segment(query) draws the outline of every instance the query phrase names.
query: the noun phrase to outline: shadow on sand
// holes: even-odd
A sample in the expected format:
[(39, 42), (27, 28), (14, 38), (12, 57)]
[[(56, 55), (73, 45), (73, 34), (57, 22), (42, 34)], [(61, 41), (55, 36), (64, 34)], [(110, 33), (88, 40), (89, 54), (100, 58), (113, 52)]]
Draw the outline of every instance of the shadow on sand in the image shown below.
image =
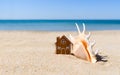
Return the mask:
[[(103, 56), (99, 54), (96, 54), (95, 56), (97, 60), (97, 62), (107, 62), (109, 60), (105, 59), (109, 56)], [(71, 55), (75, 56), (72, 52)]]
[(99, 54), (96, 54), (97, 63), (98, 62), (103, 61), (101, 62), (106, 62), (109, 61), (105, 58), (107, 58), (107, 56), (103, 56)]

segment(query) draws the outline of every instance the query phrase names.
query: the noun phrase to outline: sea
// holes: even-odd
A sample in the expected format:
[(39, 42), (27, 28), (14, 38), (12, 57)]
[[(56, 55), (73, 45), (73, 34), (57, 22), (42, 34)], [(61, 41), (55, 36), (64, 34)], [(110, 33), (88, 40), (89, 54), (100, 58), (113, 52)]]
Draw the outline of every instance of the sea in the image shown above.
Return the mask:
[(82, 31), (83, 28), (83, 25), (82, 24), (84, 23), (86, 27), (86, 30), (91, 31), (95, 31), (110, 30), (120, 30), (120, 20), (0, 20), (0, 30), (16, 30), (14, 31), (18, 30), (22, 30), (33, 31), (76, 31), (77, 29), (75, 23), (77, 23)]

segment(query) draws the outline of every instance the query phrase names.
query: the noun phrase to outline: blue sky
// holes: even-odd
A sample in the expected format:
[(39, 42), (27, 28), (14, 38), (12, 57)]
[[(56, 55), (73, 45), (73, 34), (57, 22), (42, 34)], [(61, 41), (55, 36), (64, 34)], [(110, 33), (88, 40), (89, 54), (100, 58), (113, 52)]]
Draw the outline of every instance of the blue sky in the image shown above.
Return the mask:
[(120, 19), (120, 0), (0, 0), (0, 19)]

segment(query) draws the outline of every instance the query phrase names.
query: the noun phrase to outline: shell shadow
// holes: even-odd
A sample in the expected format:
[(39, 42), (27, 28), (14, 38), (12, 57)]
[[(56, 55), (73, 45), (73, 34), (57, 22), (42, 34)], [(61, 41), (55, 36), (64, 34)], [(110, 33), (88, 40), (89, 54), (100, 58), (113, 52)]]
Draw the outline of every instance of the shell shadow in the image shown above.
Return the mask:
[[(105, 59), (109, 56), (103, 56), (99, 54), (96, 54), (95, 56), (97, 60), (97, 62), (102, 62), (100, 61), (104, 62), (107, 62), (109, 60)], [(75, 56), (72, 52), (71, 55)]]
[(97, 63), (98, 62), (103, 61), (101, 62), (106, 62), (109, 61), (105, 58), (107, 58), (107, 56), (103, 56), (99, 54), (96, 54)]

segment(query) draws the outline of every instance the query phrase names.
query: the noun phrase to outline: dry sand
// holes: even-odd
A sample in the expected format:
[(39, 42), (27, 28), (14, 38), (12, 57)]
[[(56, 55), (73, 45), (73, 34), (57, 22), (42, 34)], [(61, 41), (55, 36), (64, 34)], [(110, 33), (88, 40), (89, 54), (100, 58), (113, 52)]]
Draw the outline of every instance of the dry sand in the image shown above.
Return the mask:
[(56, 55), (55, 52), (55, 47), (56, 37), (64, 34), (67, 36), (71, 33), (73, 36), (76, 35), (76, 32), (50, 32), (32, 31), (0, 31), (0, 75), (120, 75), (120, 31), (94, 31), (93, 30), (91, 39), (92, 39), (96, 40), (96, 44), (94, 48), (95, 49), (99, 49), (101, 54), (109, 57), (105, 58), (109, 61), (107, 62), (98, 62), (94, 64), (91, 63), (77, 58), (71, 55)]

